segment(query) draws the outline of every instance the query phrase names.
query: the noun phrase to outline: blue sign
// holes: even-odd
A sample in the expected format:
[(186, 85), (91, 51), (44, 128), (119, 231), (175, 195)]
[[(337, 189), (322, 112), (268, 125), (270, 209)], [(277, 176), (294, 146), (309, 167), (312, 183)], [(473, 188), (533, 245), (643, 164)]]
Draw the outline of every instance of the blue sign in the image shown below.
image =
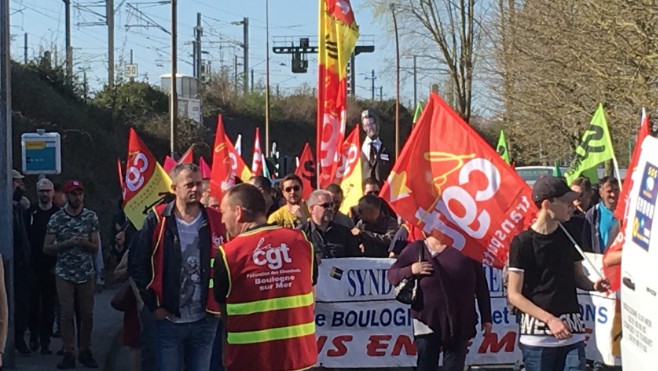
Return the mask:
[(658, 174), (658, 167), (648, 162), (647, 163), (642, 174), (642, 180), (635, 210), (635, 215), (633, 221), (632, 238), (634, 243), (648, 251), (649, 249), (654, 213), (658, 196), (658, 186), (657, 182)]
[(22, 169), (25, 174), (57, 174), (61, 173), (61, 139), (59, 133), (49, 133), (41, 132), (39, 133), (25, 133), (21, 136), (22, 150)]

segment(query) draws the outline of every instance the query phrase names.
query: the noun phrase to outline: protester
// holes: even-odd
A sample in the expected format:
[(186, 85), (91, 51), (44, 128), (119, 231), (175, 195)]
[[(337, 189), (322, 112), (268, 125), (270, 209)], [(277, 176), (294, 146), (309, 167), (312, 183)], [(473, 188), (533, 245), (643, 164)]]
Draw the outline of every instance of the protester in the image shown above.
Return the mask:
[[(492, 332), (491, 304), (487, 282), (481, 264), (465, 256), (456, 249), (443, 243), (432, 235), (423, 240), (419, 240), (408, 245), (387, 272), (390, 283), (397, 286), (403, 279), (415, 276), (419, 281), (421, 302), (412, 304), (413, 327), (417, 354), (417, 371), (460, 371), (464, 369), (469, 340), (476, 336), (477, 315), (475, 309), (474, 296), (477, 302), (481, 328), (485, 336)], [(438, 368), (439, 356), (443, 351), (443, 368)], [(419, 252), (424, 257), (419, 263)]]
[(359, 201), (358, 208), (360, 219), (356, 225), (352, 230), (352, 234), (357, 237), (360, 243), (361, 249), (366, 257), (388, 257), (388, 250), (392, 240), (399, 228), (396, 220), (382, 212), (382, 205), (383, 201), (377, 196), (371, 194), (362, 197)]
[(29, 202), (24, 195), (25, 191), (25, 186), (23, 182), (24, 176), (16, 170), (12, 170), (13, 200), (12, 206), (13, 234), (13, 241), (14, 269), (13, 273), (15, 314), (14, 318), (15, 322), (14, 332), (15, 348), (20, 354), (30, 354), (30, 350), (25, 342), (25, 333), (28, 328), (30, 311), (30, 295), (31, 289), (30, 284), (32, 273), (31, 263), (30, 259), (31, 251), (29, 237), (27, 231), (27, 221), (26, 211), (29, 206)]
[(591, 207), (592, 193), (593, 193), (591, 181), (586, 177), (582, 176), (574, 180), (571, 185), (571, 190), (575, 192), (581, 194), (574, 202), (575, 209), (573, 215), (576, 216), (582, 215), (583, 217)]
[[(584, 274), (580, 256), (565, 232), (560, 228), (560, 224), (569, 221), (573, 208), (573, 201), (579, 197), (578, 193), (571, 191), (563, 179), (551, 176), (547, 176), (537, 181), (533, 187), (532, 198), (539, 209), (536, 220), (529, 229), (514, 237), (510, 246), (509, 268), (508, 299), (520, 312), (520, 334), (519, 341), (526, 370), (585, 370), (585, 324), (581, 315), (577, 297), (576, 287), (587, 291), (605, 291), (608, 286), (607, 281), (600, 280), (593, 284)], [(576, 240), (578, 235), (572, 225), (565, 223), (565, 227)]]
[(351, 218), (340, 211), (344, 198), (343, 191), (339, 185), (334, 183), (330, 183), (325, 189), (330, 192), (332, 199), (334, 203), (334, 214), (333, 219), (334, 223), (344, 226), (351, 230), (354, 227), (355, 223)]
[(51, 339), (54, 320), (54, 310), (56, 298), (56, 284), (54, 270), (57, 258), (43, 254), (43, 249), (47, 226), (50, 219), (60, 209), (53, 204), (54, 186), (50, 179), (44, 178), (37, 182), (37, 204), (29, 209), (29, 224), (28, 228), (31, 250), (31, 261), (33, 270), (34, 284), (31, 290), (30, 333), (30, 350), (35, 351), (40, 348), (41, 354), (46, 355), (53, 354), (49, 347)]
[(79, 348), (78, 361), (88, 367), (95, 368), (99, 367), (91, 352), (91, 339), (93, 324), (94, 300), (95, 285), (93, 255), (99, 250), (99, 220), (94, 212), (84, 207), (84, 186), (79, 180), (69, 180), (63, 188), (67, 198), (67, 206), (54, 214), (48, 223), (44, 246), (44, 253), (57, 256), (55, 272), (58, 297), (61, 310), (61, 327), (64, 355), (63, 360), (56, 366), (60, 369), (75, 368), (74, 319), (75, 305), (76, 299), (79, 306), (81, 321), (79, 329)]
[(404, 222), (400, 227), (394, 236), (389, 247), (389, 257), (393, 258), (397, 257), (406, 246), (411, 243), (415, 241), (425, 239), (426, 235), (423, 230), (419, 228), (408, 222)]
[[(142, 370), (140, 348), (140, 327), (138, 314), (144, 304), (139, 294), (139, 291), (133, 281), (128, 274), (128, 261), (129, 253), (128, 251), (123, 255), (121, 260), (114, 270), (114, 278), (116, 282), (122, 282), (130, 287), (130, 291), (127, 295), (127, 306), (124, 311), (123, 326), (122, 333), (123, 345), (130, 348), (130, 363), (132, 371), (138, 371)], [(149, 369), (153, 369), (154, 365), (148, 365)]]
[(600, 202), (592, 207), (586, 214), (585, 221), (582, 231), (582, 244), (583, 250), (599, 254), (603, 254), (614, 239), (619, 229), (619, 221), (614, 216), (614, 212), (619, 198), (620, 188), (617, 179), (613, 177), (606, 177), (601, 180), (599, 188)]
[(172, 189), (175, 195), (174, 201), (156, 206), (148, 215), (140, 232), (131, 245), (129, 259), (129, 272), (140, 292), (142, 300), (154, 315), (159, 366), (162, 371), (178, 371), (183, 368), (189, 371), (209, 371), (213, 340), (218, 322), (219, 309), (212, 295), (211, 260), (214, 254), (214, 238), (219, 244), (226, 237), (220, 216), (216, 210), (204, 207), (200, 204), (202, 180), (201, 172), (197, 164), (183, 163), (175, 166), (171, 171)]
[(363, 179), (371, 178), (376, 179), (377, 184), (381, 186), (388, 176), (391, 170), (393, 161), (385, 147), (383, 145), (379, 137), (379, 125), (377, 117), (372, 110), (364, 110), (361, 115), (361, 120), (362, 128), (366, 135), (366, 139), (363, 141), (361, 157)]
[(306, 204), (302, 199), (302, 181), (296, 174), (289, 174), (281, 181), (283, 193), (286, 203), (268, 217), (267, 222), (273, 224), (289, 228), (296, 228), (307, 220), (309, 216), (309, 212)]
[(275, 198), (273, 193), (272, 184), (270, 180), (263, 176), (258, 175), (252, 176), (249, 180), (249, 184), (251, 184), (258, 188), (264, 198), (267, 212), (266, 213), (266, 217), (268, 217), (278, 210), (280, 206), (277, 199)]
[(123, 209), (123, 197), (120, 197), (117, 201), (117, 209), (113, 215), (110, 233), (110, 257), (116, 260), (117, 264), (121, 260), (127, 249), (130, 244), (130, 241), (135, 231), (134, 227), (128, 219)]
[(55, 192), (53, 198), (53, 204), (59, 208), (63, 208), (66, 206), (67, 200), (66, 195), (61, 184), (55, 182), (54, 186), (54, 190)]
[(332, 199), (332, 195), (329, 191), (323, 190), (314, 190), (309, 197), (308, 202), (311, 217), (308, 221), (299, 227), (313, 244), (317, 260), (329, 258), (353, 257), (362, 256), (357, 239), (353, 236), (348, 228), (334, 222), (334, 210), (336, 206)]
[[(363, 181), (363, 196), (370, 195), (378, 196), (380, 191), (380, 187), (376, 179), (372, 178), (368, 178)], [(395, 213), (385, 200), (380, 197), (381, 203), (381, 209), (384, 214), (395, 219), (398, 217)], [(360, 217), (358, 205), (354, 205), (350, 210), (350, 216), (355, 224), (359, 223)]]
[(4, 355), (8, 331), (9, 314), (7, 293), (5, 282), (4, 261), (0, 255), (0, 370), (2, 370), (4, 363), (3, 359)]
[(223, 319), (227, 334), (227, 345), (225, 357), (225, 366), (228, 371), (259, 370), (264, 371), (308, 369), (317, 363), (317, 351), (315, 333), (313, 285), (317, 275), (313, 257), (313, 247), (300, 231), (266, 225), (264, 199), (258, 189), (251, 185), (236, 185), (225, 193), (221, 203), (223, 220), (230, 235), (236, 237), (220, 247), (214, 266), (215, 274), (215, 298), (225, 307)]

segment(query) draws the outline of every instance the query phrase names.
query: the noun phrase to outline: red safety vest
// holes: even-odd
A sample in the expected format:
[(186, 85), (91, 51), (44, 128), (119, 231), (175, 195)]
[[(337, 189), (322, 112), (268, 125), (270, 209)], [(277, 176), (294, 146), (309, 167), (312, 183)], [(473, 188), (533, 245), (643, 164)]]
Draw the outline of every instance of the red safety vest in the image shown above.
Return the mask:
[(229, 275), (229, 288), (226, 303), (227, 348), (225, 362), (228, 371), (248, 371), (253, 370), (268, 371), (301, 370), (313, 367), (317, 361), (317, 349), (315, 335), (313, 283), (313, 247), (302, 232), (277, 226), (265, 226), (242, 234), (220, 247)]
[[(163, 289), (164, 254), (164, 239), (167, 217), (161, 215), (168, 204), (159, 204), (153, 208), (157, 221), (156, 226), (153, 231), (152, 240), (154, 244), (151, 258), (152, 268), (152, 278), (147, 288), (152, 289), (155, 294), (158, 307), (162, 301)], [(206, 214), (211, 236), (211, 241), (209, 254), (210, 258), (209, 279), (206, 307), (206, 311), (213, 314), (220, 314), (220, 308), (214, 297), (214, 291), (213, 268), (216, 254), (219, 247), (225, 241), (226, 231), (225, 226), (221, 221), (221, 214), (217, 211), (210, 208), (205, 208)]]

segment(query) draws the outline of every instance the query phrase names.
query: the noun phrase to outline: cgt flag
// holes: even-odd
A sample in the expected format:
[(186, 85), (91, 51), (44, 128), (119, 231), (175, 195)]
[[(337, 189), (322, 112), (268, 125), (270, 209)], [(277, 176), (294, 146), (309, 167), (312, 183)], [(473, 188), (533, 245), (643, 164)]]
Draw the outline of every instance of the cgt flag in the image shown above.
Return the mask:
[(340, 211), (347, 215), (351, 207), (357, 205), (359, 200), (362, 195), (362, 180), (361, 151), (359, 125), (356, 125), (343, 144), (340, 152), (339, 165), (336, 172), (335, 183), (339, 184), (343, 191), (344, 199)]
[(171, 156), (166, 156), (164, 161), (163, 168), (168, 175), (174, 167), (178, 164), (185, 163), (193, 163), (194, 157), (194, 151), (193, 153), (194, 143), (179, 159), (177, 162), (170, 157)]
[(602, 104), (599, 105), (592, 119), (589, 127), (584, 134), (580, 145), (576, 148), (575, 157), (564, 176), (569, 185), (582, 174), (588, 177), (593, 184), (598, 183), (598, 174), (595, 168), (600, 164), (609, 160), (615, 160), (614, 151)]
[(263, 175), (263, 155), (261, 151), (260, 143), (259, 128), (256, 126), (254, 144), (252, 158), (252, 164), (251, 171), (253, 175)]
[[(604, 258), (618, 251), (621, 251), (625, 241), (625, 233), (627, 220), (626, 216), (629, 205), (629, 195), (632, 189), (637, 172), (636, 172), (641, 150), (641, 145), (644, 140), (650, 133), (650, 127), (649, 118), (646, 114), (644, 108), (642, 111), (641, 124), (636, 138), (635, 145), (628, 168), (628, 169), (614, 214), (615, 217), (621, 224), (620, 230), (610, 247), (606, 250)], [(604, 265), (604, 274), (610, 282), (611, 290), (614, 291), (620, 288), (621, 278), (621, 270), (619, 265), (613, 266), (608, 266)]]
[(163, 194), (171, 191), (171, 181), (168, 175), (152, 154), (140, 139), (134, 129), (131, 128), (129, 132), (128, 154), (126, 164), (125, 184), (123, 197), (124, 199), (124, 211), (128, 219), (132, 222), (136, 229), (141, 229), (149, 209), (156, 204), (162, 199)]
[(509, 166), (510, 163), (510, 158), (509, 153), (506, 136), (505, 135), (503, 130), (501, 130), (500, 133), (497, 145), (496, 150), (503, 159)]
[(353, 53), (359, 33), (349, 0), (319, 0), (318, 69), (316, 156), (319, 168), (319, 188), (325, 188), (334, 178), (338, 164), (337, 153), (344, 138), (347, 115), (347, 65)]
[(317, 181), (316, 164), (309, 144), (306, 143), (299, 158), (299, 163), (295, 171), (295, 175), (299, 176), (302, 180), (302, 199), (307, 200), (313, 190), (315, 190), (317, 186)]
[(219, 114), (213, 150), (213, 156), (210, 180), (210, 195), (221, 201), (224, 192), (236, 184), (236, 178), (240, 178), (242, 181), (246, 181), (251, 177), (251, 173), (239, 154), (236, 151), (233, 145), (225, 133), (222, 117)]
[(531, 190), (514, 170), (504, 162), (498, 154), (436, 94), (432, 93), (424, 111), (412, 131), (388, 179), (379, 193), (403, 219), (482, 263), (499, 268), (503, 267), (508, 257), (509, 245), (513, 237), (529, 225), (536, 210), (531, 197)]

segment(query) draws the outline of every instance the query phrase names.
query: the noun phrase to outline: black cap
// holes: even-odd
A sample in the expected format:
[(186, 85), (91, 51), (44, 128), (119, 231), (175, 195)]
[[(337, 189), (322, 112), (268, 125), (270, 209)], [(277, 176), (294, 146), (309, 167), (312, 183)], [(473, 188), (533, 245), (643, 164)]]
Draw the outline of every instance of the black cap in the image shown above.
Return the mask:
[(580, 193), (571, 190), (564, 179), (560, 177), (550, 176), (544, 176), (538, 180), (534, 185), (532, 195), (533, 201), (537, 203), (547, 199), (565, 197), (566, 201), (570, 202), (576, 199), (580, 196)]

